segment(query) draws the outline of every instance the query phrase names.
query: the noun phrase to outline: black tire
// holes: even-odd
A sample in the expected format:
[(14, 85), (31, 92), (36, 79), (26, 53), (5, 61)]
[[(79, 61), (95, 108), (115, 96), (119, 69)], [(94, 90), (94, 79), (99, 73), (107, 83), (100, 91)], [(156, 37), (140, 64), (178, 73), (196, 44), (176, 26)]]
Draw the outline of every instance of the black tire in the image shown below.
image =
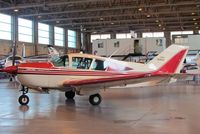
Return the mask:
[(65, 92), (65, 97), (68, 99), (73, 99), (75, 96), (75, 92), (73, 91), (69, 91)]
[(95, 95), (91, 95), (89, 98), (89, 100), (90, 104), (95, 105), (99, 105), (101, 103), (102, 99), (100, 95), (101, 94), (93, 94)]
[(29, 97), (26, 95), (21, 95), (18, 100), (18, 102), (22, 105), (27, 105), (29, 102)]

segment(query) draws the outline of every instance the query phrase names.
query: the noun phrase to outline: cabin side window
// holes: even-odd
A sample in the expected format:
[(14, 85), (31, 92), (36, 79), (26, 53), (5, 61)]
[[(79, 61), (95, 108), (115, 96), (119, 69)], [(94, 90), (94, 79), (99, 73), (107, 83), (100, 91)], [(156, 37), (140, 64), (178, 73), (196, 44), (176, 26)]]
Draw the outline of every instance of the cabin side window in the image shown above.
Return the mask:
[(79, 57), (72, 57), (72, 68), (83, 69), (89, 69), (91, 65), (92, 61), (92, 59), (91, 58)]
[(106, 69), (104, 63), (104, 62), (105, 61), (96, 59), (93, 64), (91, 68), (93, 70), (105, 70)]

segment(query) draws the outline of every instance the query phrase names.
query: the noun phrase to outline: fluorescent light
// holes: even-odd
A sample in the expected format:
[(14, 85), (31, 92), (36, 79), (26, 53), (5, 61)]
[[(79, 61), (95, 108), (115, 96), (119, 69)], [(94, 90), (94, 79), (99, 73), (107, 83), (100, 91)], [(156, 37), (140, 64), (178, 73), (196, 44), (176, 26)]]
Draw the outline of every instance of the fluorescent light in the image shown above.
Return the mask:
[(149, 17), (148, 18), (152, 16), (149, 14), (145, 17)]
[(14, 12), (18, 12), (19, 10), (18, 9), (14, 9)]
[(144, 9), (140, 8), (139, 7), (138, 11), (142, 11)]

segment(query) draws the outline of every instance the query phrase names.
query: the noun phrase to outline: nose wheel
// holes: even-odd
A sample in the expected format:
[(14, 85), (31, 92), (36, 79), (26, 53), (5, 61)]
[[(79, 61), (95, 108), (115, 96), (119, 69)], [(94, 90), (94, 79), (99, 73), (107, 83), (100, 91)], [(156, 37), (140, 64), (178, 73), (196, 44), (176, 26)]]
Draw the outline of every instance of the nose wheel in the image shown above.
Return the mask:
[(20, 91), (22, 91), (22, 95), (18, 98), (18, 102), (22, 105), (27, 105), (29, 102), (29, 98), (26, 94), (28, 93), (28, 88), (25, 88), (23, 85)]
[(102, 99), (100, 95), (101, 94), (93, 94), (95, 95), (91, 95), (89, 98), (89, 100), (90, 104), (95, 105), (99, 105), (101, 103)]
[(18, 102), (22, 105), (27, 105), (29, 102), (29, 97), (26, 95), (21, 95), (18, 100)]

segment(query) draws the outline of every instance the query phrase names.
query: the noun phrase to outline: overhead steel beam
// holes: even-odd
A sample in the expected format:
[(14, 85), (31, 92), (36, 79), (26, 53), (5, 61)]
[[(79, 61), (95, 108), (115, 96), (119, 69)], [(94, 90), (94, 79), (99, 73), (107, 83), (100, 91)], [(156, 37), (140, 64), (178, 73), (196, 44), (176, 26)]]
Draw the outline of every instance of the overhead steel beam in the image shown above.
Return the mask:
[[(128, 13), (130, 14), (121, 14), (109, 15), (93, 16), (77, 17), (67, 18), (47, 19), (41, 20), (41, 22), (47, 22), (62, 21), (80, 20), (89, 19), (98, 19), (102, 18), (106, 19), (104, 18), (117, 17), (132, 17), (144, 15), (146, 14), (141, 14), (135, 15), (137, 14), (132, 14)], [(152, 18), (138, 19), (135, 20), (140, 21), (146, 21), (160, 19), (160, 20), (173, 19), (178, 18), (176, 17), (161, 17), (157, 18), (159, 17), (154, 18), (156, 17)], [(177, 17), (181, 19), (190, 18), (200, 18), (200, 16), (194, 16), (190, 15), (192, 16), (183, 16)], [(184, 10), (186, 11), (180, 11), (180, 13), (184, 13), (193, 12), (191, 11), (195, 12), (195, 11), (197, 12), (198, 10), (188, 10), (190, 11)], [(170, 12), (160, 12), (160, 14), (167, 14)], [(171, 12), (171, 14), (176, 13), (178, 12), (176, 10), (175, 12)], [(153, 14), (155, 13), (151, 14), (154, 15), (158, 13)]]
[[(58, 26), (64, 26), (75, 25), (73, 26), (78, 25), (84, 25), (82, 26), (91, 25), (103, 24), (107, 24), (110, 23), (108, 24), (115, 23), (126, 23), (127, 22), (132, 23), (137, 22), (135, 23), (140, 23), (140, 24), (142, 23), (137, 20), (129, 19), (130, 20), (124, 19), (126, 20), (115, 20), (103, 21), (99, 21), (87, 22), (73, 23), (59, 24), (55, 24)], [(197, 19), (200, 18), (200, 17), (199, 15)], [(193, 22), (194, 22), (196, 21), (190, 20)], [(180, 24), (178, 21), (176, 22)], [(168, 23), (166, 22), (165, 22), (163, 23)]]
[(47, 7), (56, 6), (66, 5), (75, 4), (79, 4), (93, 2), (103, 2), (108, 0), (75, 0), (77, 1), (71, 0), (73, 1), (67, 1), (57, 2), (41, 3), (37, 4), (31, 3), (25, 4), (21, 4), (14, 6), (4, 8), (0, 8), (0, 11), (11, 10), (16, 9), (20, 9), (33, 8), (40, 7), (49, 6)]
[[(125, 10), (134, 9), (138, 9), (138, 5), (133, 5), (135, 6), (130, 5), (132, 6), (125, 6), (109, 7), (96, 8), (86, 9), (77, 9), (65, 11), (54, 11), (46, 13), (41, 13), (20, 15), (22, 17), (27, 17), (36, 16), (41, 15), (39, 16), (51, 15), (62, 14), (73, 13), (77, 13), (82, 12), (80, 13), (87, 12), (95, 12), (102, 11), (117, 10)], [(162, 4), (146, 5), (141, 5), (140, 7), (145, 8), (152, 7), (150, 8), (157, 7), (161, 7), (176, 6), (192, 5), (196, 5), (200, 4), (200, 2), (180, 2), (182, 3), (170, 4)], [(1, 7), (0, 10), (1, 12)]]
[[(180, 31), (182, 30), (180, 26), (176, 25), (178, 26), (174, 25), (176, 26), (169, 26), (164, 29), (166, 30), (164, 30), (161, 28), (157, 27), (153, 27), (149, 26), (149, 27), (142, 26), (129, 28), (128, 26), (122, 26), (117, 29), (113, 29), (112, 27), (108, 28), (100, 29), (94, 29), (83, 31), (84, 32), (91, 32), (89, 33), (96, 32), (94, 33), (98, 32), (103, 33), (110, 31), (119, 31), (119, 30), (123, 32), (123, 31), (127, 31), (134, 30), (136, 32), (141, 32), (141, 31), (145, 32), (149, 32), (154, 31), (152, 32), (159, 31), (175, 31), (180, 30)], [(189, 30), (193, 29), (194, 30), (199, 30), (193, 25), (186, 25), (188, 26), (184, 26), (184, 30)], [(200, 25), (198, 25), (196, 26), (200, 28)]]
[[(160, 24), (155, 22), (154, 22), (151, 22), (147, 23), (143, 23), (145, 24), (140, 23), (134, 24), (130, 23), (118, 24), (100, 25), (86, 26), (82, 27), (87, 29), (98, 28), (102, 28), (109, 27), (113, 27), (117, 28), (123, 26), (142, 26), (140, 25), (144, 26), (148, 26), (149, 24), (151, 25), (155, 25), (156, 27), (160, 27), (158, 25)], [(180, 23), (178, 22), (171, 21), (173, 22), (166, 22), (160, 26), (162, 27), (166, 27), (170, 25), (170, 24), (175, 25), (180, 25)], [(200, 21), (196, 21), (195, 22), (191, 20), (192, 21), (184, 21), (183, 24), (189, 24), (187, 23), (192, 24), (195, 26), (197, 25), (193, 24), (196, 22), (198, 26), (199, 23), (200, 25)], [(73, 26), (69, 25), (70, 28), (73, 28), (80, 29), (80, 26)]]
[(1, 3), (8, 5), (11, 5), (11, 3), (1, 0), (0, 0), (0, 4)]

